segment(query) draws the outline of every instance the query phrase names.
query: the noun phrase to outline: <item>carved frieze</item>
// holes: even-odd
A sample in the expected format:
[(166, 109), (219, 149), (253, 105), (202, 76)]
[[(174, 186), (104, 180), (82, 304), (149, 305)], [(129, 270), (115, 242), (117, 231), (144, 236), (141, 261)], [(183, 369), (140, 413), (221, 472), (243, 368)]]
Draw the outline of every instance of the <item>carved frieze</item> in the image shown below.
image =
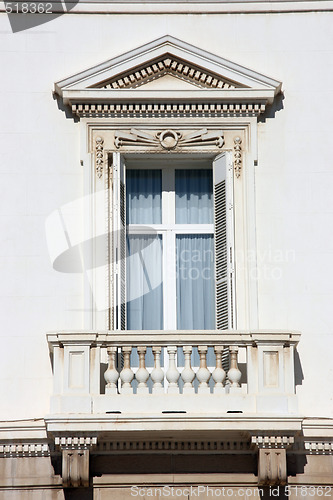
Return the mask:
[(139, 99), (135, 102), (125, 102), (118, 98), (117, 103), (106, 101), (97, 104), (84, 102), (80, 103), (79, 101), (72, 103), (72, 110), (73, 114), (81, 118), (139, 118), (165, 118), (182, 117), (186, 118), (209, 117), (217, 118), (244, 117), (256, 117), (265, 111), (266, 104), (265, 101), (259, 102), (250, 102), (245, 99), (241, 101), (237, 100), (224, 102), (213, 101), (208, 103), (203, 100), (200, 102), (183, 101), (185, 102), (173, 102), (167, 103), (157, 101), (155, 97), (154, 102), (144, 102)]
[(154, 133), (132, 128), (130, 131), (115, 131), (115, 145), (117, 149), (125, 147), (141, 147), (150, 148), (154, 150), (170, 151), (179, 150), (183, 148), (204, 147), (211, 147), (222, 148), (224, 144), (223, 131), (219, 130), (210, 131), (206, 128), (188, 133), (171, 129), (167, 129)]

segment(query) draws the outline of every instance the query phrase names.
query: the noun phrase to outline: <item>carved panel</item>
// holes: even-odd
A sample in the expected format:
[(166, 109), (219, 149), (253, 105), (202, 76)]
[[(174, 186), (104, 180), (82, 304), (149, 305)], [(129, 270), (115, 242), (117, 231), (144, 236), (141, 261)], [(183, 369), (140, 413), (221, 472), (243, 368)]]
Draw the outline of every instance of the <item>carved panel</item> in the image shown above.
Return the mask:
[(170, 151), (184, 149), (182, 148), (209, 147), (222, 148), (224, 142), (223, 131), (217, 130), (210, 131), (205, 128), (189, 133), (179, 131), (171, 129), (167, 129), (154, 133), (132, 128), (130, 131), (115, 131), (115, 144), (116, 148), (129, 147), (141, 147), (150, 148), (154, 150)]

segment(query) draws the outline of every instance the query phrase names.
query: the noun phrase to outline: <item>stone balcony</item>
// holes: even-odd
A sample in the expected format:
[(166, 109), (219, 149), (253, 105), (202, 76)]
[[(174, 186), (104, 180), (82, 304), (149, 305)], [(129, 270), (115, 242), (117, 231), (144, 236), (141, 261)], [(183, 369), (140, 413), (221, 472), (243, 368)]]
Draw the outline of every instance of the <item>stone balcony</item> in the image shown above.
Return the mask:
[(292, 420), (298, 419), (294, 372), (294, 351), (300, 337), (300, 333), (283, 331), (198, 331), (123, 331), (95, 332), (91, 331), (50, 333), (47, 337), (53, 360), (54, 389), (51, 401), (51, 414), (47, 418), (49, 430), (71, 427), (71, 431), (82, 431), (83, 419), (86, 431), (97, 432), (118, 429), (125, 432), (141, 431), (162, 432), (171, 429), (182, 431), (212, 431), (229, 420), (227, 428), (240, 430), (240, 421), (245, 429), (250, 426), (244, 420), (252, 420), (252, 426), (262, 429), (273, 420), (281, 422), (282, 427), (289, 428)]

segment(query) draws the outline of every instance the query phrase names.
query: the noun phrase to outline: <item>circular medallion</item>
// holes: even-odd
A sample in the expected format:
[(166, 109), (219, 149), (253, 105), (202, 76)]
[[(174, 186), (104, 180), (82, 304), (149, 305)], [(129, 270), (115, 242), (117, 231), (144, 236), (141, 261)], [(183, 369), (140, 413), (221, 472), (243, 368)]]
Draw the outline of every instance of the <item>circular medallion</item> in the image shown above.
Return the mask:
[(169, 150), (173, 149), (177, 146), (179, 138), (176, 132), (172, 130), (165, 130), (160, 134), (159, 138), (161, 146), (165, 149)]

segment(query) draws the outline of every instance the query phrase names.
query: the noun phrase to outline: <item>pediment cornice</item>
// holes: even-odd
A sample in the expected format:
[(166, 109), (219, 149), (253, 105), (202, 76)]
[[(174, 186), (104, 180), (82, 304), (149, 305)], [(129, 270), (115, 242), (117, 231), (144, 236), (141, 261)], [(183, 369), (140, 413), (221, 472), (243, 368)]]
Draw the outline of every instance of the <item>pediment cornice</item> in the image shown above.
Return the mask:
[[(256, 116), (265, 109), (266, 105), (272, 103), (276, 94), (281, 91), (281, 83), (273, 79), (169, 36), (165, 36), (157, 40), (72, 76), (55, 84), (55, 91), (63, 100), (64, 104), (71, 106), (73, 113), (79, 116), (98, 116), (105, 117), (140, 113), (145, 116), (152, 116), (157, 113), (161, 116), (173, 114), (206, 113)], [(170, 89), (170, 76), (174, 86)]]

